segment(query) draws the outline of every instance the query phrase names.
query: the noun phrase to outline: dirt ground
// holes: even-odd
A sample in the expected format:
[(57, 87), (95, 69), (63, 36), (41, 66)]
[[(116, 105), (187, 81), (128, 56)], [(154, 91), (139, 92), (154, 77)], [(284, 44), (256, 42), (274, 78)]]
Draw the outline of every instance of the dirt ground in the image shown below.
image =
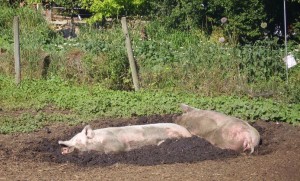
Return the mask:
[[(258, 121), (252, 125), (260, 132), (262, 138), (262, 142), (253, 155), (244, 155), (228, 150), (222, 150), (215, 147), (204, 140), (195, 137), (178, 140), (169, 140), (158, 146), (149, 146), (128, 152), (116, 154), (100, 154), (93, 152), (81, 154), (75, 152), (69, 155), (64, 156), (60, 154), (60, 147), (57, 142), (61, 140), (69, 139), (83, 128), (85, 125), (71, 126), (61, 123), (48, 126), (38, 131), (27, 134), (20, 134), (0, 135), (0, 180), (140, 180), (226, 180), (280, 180), (287, 181), (300, 180), (300, 127), (295, 127), (290, 124), (271, 122)], [(177, 115), (154, 115), (146, 117), (137, 117), (129, 119), (110, 119), (96, 120), (90, 123), (93, 128), (101, 128), (111, 126), (120, 126), (138, 124), (144, 124), (162, 122), (173, 122)]]

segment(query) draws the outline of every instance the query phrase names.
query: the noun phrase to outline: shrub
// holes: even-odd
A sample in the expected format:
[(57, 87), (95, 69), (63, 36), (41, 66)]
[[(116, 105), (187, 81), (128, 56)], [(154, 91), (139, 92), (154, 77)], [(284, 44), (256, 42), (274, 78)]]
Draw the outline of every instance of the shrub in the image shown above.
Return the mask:
[[(229, 40), (235, 33), (239, 41), (246, 42), (253, 41), (262, 36), (263, 31), (261, 31), (260, 24), (266, 20), (266, 14), (264, 10), (264, 4), (258, 0), (244, 1), (234, 0), (200, 1), (196, 0), (190, 1), (169, 0), (157, 1), (152, 2), (154, 13), (158, 13), (159, 18), (170, 28), (178, 28), (182, 30), (188, 30), (192, 28), (200, 28), (204, 31), (210, 34), (215, 26), (227, 25), (224, 32)], [(221, 23), (221, 18), (226, 17), (228, 21), (225, 23)]]

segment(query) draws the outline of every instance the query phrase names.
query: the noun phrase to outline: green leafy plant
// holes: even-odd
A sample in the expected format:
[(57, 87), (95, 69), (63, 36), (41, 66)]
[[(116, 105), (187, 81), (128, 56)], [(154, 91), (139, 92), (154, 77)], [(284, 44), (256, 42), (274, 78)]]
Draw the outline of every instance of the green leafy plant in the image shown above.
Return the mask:
[(116, 17), (124, 15), (133, 14), (139, 6), (141, 6), (144, 2), (144, 0), (103, 0), (99, 1), (95, 0), (80, 0), (83, 7), (95, 14), (89, 19), (91, 20), (89, 20), (91, 23), (104, 20), (104, 18), (111, 17)]
[[(185, 92), (159, 90), (155, 91), (143, 90), (138, 92), (116, 91), (106, 89), (98, 85), (92, 86), (75, 85), (55, 77), (47, 80), (25, 80), (18, 89), (11, 78), (0, 76), (0, 107), (8, 113), (17, 110), (22, 113), (15, 118), (15, 114), (5, 116), (0, 123), (0, 133), (19, 132), (26, 132), (41, 128), (45, 125), (55, 122), (67, 122), (70, 124), (77, 124), (80, 122), (86, 122), (101, 117), (130, 117), (134, 115), (140, 116), (145, 115), (180, 113), (179, 104), (184, 103), (202, 109), (215, 110), (230, 115), (250, 121), (256, 120), (281, 121), (296, 124), (300, 124), (299, 114), (300, 108), (299, 104), (286, 104), (267, 99), (250, 99), (246, 97), (227, 96), (207, 97), (199, 96)], [(57, 110), (51, 114), (45, 111), (50, 105), (52, 110)], [(64, 109), (68, 113), (61, 114)]]
[(42, 0), (27, 0), (25, 1), (29, 4), (38, 3), (42, 3)]
[(166, 26), (183, 30), (189, 30), (195, 28), (200, 28), (210, 35), (215, 26), (221, 26), (221, 18), (227, 17), (226, 32), (223, 33), (226, 34), (228, 39), (236, 38), (238, 42), (249, 42), (261, 37), (263, 33), (260, 28), (260, 24), (266, 19), (266, 15), (263, 2), (256, 0), (247, 1), (247, 2), (235, 0), (199, 1), (195, 0), (191, 1), (167, 0), (163, 1), (155, 1), (151, 3), (153, 7), (152, 8)]
[[(289, 84), (286, 86), (285, 66), (282, 60), (284, 53), (283, 47), (278, 43), (280, 39), (269, 37), (250, 44), (237, 44), (233, 47), (231, 43), (218, 43), (218, 35), (227, 36), (222, 28), (216, 31), (216, 41), (209, 36), (202, 29), (193, 29), (189, 31), (171, 30), (159, 21), (147, 21), (139, 19), (129, 18), (128, 21), (135, 59), (138, 66), (140, 84), (142, 89), (149, 90), (180, 91), (185, 91), (203, 96), (234, 95), (238, 96), (261, 97), (266, 95), (274, 100), (289, 103), (299, 103), (299, 76), (298, 65), (289, 70)], [(12, 8), (5, 6), (1, 7), (0, 21), (2, 34), (0, 41), (6, 50), (0, 57), (0, 75), (14, 76), (13, 51), (13, 44), (11, 27), (14, 14), (20, 14), (22, 75), (24, 79), (52, 79), (52, 77), (59, 77), (64, 80), (79, 84), (92, 86), (96, 84), (108, 89), (119, 90), (132, 90), (131, 74), (128, 63), (123, 35), (120, 23), (112, 23), (110, 27), (100, 29), (89, 26), (81, 26), (79, 36), (72, 39), (65, 39), (51, 29), (39, 13), (29, 8)], [(300, 55), (297, 42), (289, 40), (288, 51), (292, 53), (298, 61)], [(51, 60), (46, 76), (41, 76), (41, 67), (46, 56)], [(147, 31), (148, 40), (142, 40), (140, 33), (143, 28)], [(221, 21), (215, 24), (221, 27)]]

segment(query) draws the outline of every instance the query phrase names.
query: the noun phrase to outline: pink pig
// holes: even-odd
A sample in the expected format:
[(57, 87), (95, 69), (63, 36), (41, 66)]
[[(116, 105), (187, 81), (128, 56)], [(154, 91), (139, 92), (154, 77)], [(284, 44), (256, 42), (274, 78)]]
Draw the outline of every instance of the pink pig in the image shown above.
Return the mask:
[(157, 123), (159, 124), (137, 125), (121, 127), (111, 127), (100, 129), (92, 130), (89, 125), (85, 126), (83, 130), (68, 141), (59, 141), (58, 144), (63, 145), (62, 150), (62, 154), (67, 154), (73, 152), (75, 148), (81, 151), (98, 151), (104, 153), (115, 153), (125, 151), (127, 151), (138, 148), (148, 145), (159, 145), (167, 139), (188, 137), (192, 136), (189, 131), (185, 128), (179, 125), (172, 123)]
[(260, 135), (256, 129), (243, 120), (214, 111), (208, 110), (202, 110), (189, 106), (185, 104), (181, 104), (181, 108), (184, 113), (176, 119), (176, 123), (185, 127), (194, 135), (204, 138), (212, 144), (220, 148), (225, 149), (229, 149), (237, 151), (243, 151), (250, 150), (250, 154), (253, 153), (255, 147), (259, 144), (260, 140)]

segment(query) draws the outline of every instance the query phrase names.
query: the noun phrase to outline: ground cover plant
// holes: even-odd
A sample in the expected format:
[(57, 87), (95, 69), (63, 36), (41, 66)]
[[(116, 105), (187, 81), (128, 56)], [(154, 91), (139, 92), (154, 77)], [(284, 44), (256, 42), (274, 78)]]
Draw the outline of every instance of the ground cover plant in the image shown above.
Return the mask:
[[(2, 116), (0, 124), (0, 133), (19, 132), (17, 131), (26, 132), (38, 129), (48, 124), (56, 122), (66, 122), (72, 125), (82, 123), (86, 123), (100, 117), (105, 117), (109, 118), (118, 117), (144, 116), (146, 115), (180, 113), (179, 104), (184, 103), (203, 109), (207, 109), (219, 111), (227, 114), (251, 121), (257, 120), (278, 121), (299, 124), (299, 114), (300, 108), (299, 104), (288, 104), (262, 99), (250, 99), (246, 97), (225, 96), (213, 97), (205, 97), (185, 92), (143, 90), (138, 92), (118, 91), (105, 89), (98, 85), (90, 86), (74, 85), (56, 77), (46, 80), (24, 80), (20, 86), (16, 87), (12, 79), (1, 76), (0, 96), (1, 100), (0, 107)], [(10, 112), (17, 112), (11, 116)]]
[[(286, 86), (286, 77), (285, 66), (282, 60), (284, 53), (284, 48), (278, 42), (277, 38), (269, 38), (258, 41), (253, 44), (234, 46), (228, 42), (222, 43), (218, 42), (218, 35), (207, 36), (203, 31), (195, 29), (189, 32), (177, 30), (170, 30), (157, 21), (145, 21), (141, 19), (129, 19), (130, 30), (135, 58), (138, 65), (141, 87), (145, 89), (164, 89), (189, 90), (193, 93), (201, 93), (206, 96), (218, 95), (248, 95), (257, 97), (266, 95), (280, 101), (295, 103), (299, 102), (299, 66), (292, 68), (289, 72), (289, 84)], [(3, 6), (5, 16), (0, 19), (4, 28), (0, 30), (4, 35), (0, 41), (1, 45), (6, 52), (0, 56), (0, 69), (2, 74), (12, 76), (14, 72), (12, 45), (12, 34), (11, 30), (13, 14), (20, 14), (21, 30), (21, 48), (22, 76), (29, 78), (45, 78), (52, 75), (61, 77), (68, 81), (72, 80), (77, 83), (99, 83), (104, 87), (116, 90), (133, 90), (129, 66), (124, 45), (124, 38), (121, 29), (120, 22), (116, 21), (105, 29), (99, 29), (87, 26), (80, 27), (80, 35), (73, 39), (63, 39), (61, 35), (52, 30), (38, 12), (30, 8), (24, 8), (14, 9)], [(287, 50), (299, 58), (299, 44), (290, 42)], [(50, 60), (47, 69), (47, 75), (43, 74), (42, 66), (46, 60)], [(140, 33), (142, 29), (146, 29), (148, 40), (143, 40)], [(34, 28), (31, 24), (37, 24)]]
[[(68, 122), (74, 124), (89, 121), (97, 117), (126, 117), (156, 114), (179, 113), (178, 104), (184, 102), (205, 109), (211, 109), (249, 120), (259, 119), (295, 123), (299, 122), (300, 76), (299, 65), (289, 70), (289, 83), (286, 79), (285, 65), (282, 60), (284, 53), (284, 48), (280, 43), (278, 38), (267, 37), (252, 44), (238, 44), (228, 41), (220, 42), (218, 38), (223, 35), (216, 32), (208, 36), (203, 30), (194, 28), (189, 31), (170, 29), (158, 21), (132, 17), (128, 21), (136, 62), (138, 66), (141, 91), (132, 93), (133, 86), (124, 44), (124, 39), (118, 19), (100, 28), (86, 25), (80, 27), (80, 34), (74, 39), (65, 39), (48, 24), (39, 12), (29, 7), (19, 8), (12, 8), (8, 6), (0, 6), (4, 13), (0, 15), (1, 31), (3, 35), (0, 40), (1, 50), (0, 60), (1, 84), (1, 108), (4, 112), (13, 110), (18, 112), (14, 118), (4, 114), (1, 128), (3, 133), (35, 130), (50, 122)], [(13, 61), (12, 20), (14, 15), (20, 15), (20, 29), (22, 72), (23, 79), (21, 85), (17, 88), (13, 83), (14, 66)], [(299, 57), (299, 44), (294, 41), (289, 41), (288, 51)], [(146, 39), (140, 34), (144, 29), (148, 35)], [(51, 115), (46, 112), (52, 110), (59, 114)], [(49, 67), (43, 67), (47, 61)]]

